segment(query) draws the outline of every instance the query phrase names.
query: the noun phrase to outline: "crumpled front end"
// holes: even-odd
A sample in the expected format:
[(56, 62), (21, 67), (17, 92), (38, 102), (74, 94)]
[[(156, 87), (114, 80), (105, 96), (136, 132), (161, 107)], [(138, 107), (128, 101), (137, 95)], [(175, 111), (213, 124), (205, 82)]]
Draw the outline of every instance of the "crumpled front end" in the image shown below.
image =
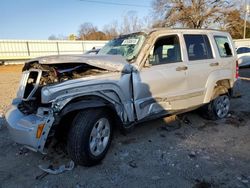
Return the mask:
[(49, 131), (54, 121), (54, 119), (52, 111), (50, 108), (42, 108), (44, 107), (38, 108), (38, 109), (36, 114), (25, 114), (18, 109), (18, 104), (20, 104), (21, 100), (15, 99), (5, 115), (6, 120), (8, 124), (8, 128), (12, 138), (17, 143), (25, 145), (28, 148), (35, 151), (39, 151), (43, 153), (44, 146), (46, 142)]
[[(100, 87), (100, 85), (95, 83), (99, 79), (106, 80), (108, 86), (112, 85), (109, 80), (110, 75), (113, 74), (118, 77), (126, 72), (132, 72), (132, 67), (127, 62), (120, 62), (121, 58), (107, 56), (106, 58), (103, 56), (97, 58), (81, 56), (51, 56), (34, 59), (25, 64), (16, 99), (14, 99), (12, 104), (5, 115), (8, 125), (9, 131), (14, 141), (27, 147), (33, 150), (42, 152), (52, 125), (58, 123), (54, 116), (56, 116), (59, 111), (58, 104), (61, 101), (64, 105), (75, 96), (79, 96), (84, 92), (91, 93), (92, 90), (100, 92), (93, 87)], [(87, 87), (90, 82), (92, 83), (92, 87)], [(56, 90), (49, 90), (49, 88), (53, 88)], [(102, 84), (103, 89), (105, 84)], [(46, 98), (50, 100), (45, 100)]]

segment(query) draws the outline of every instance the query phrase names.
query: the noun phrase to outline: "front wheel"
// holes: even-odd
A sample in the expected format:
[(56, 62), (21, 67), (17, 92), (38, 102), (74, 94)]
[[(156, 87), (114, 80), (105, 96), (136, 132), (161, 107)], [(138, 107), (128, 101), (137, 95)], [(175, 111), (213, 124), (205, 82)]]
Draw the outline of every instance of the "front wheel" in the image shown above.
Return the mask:
[(112, 136), (112, 123), (109, 114), (100, 109), (92, 109), (79, 112), (74, 119), (71, 129), (68, 136), (68, 153), (75, 163), (86, 166), (90, 166), (98, 164), (105, 156), (107, 152), (111, 142)]
[(203, 113), (205, 117), (205, 118), (214, 120), (219, 119), (225, 118), (228, 114), (230, 106), (230, 100), (228, 95), (222, 95), (220, 96), (219, 96), (215, 99), (205, 106), (203, 108)]

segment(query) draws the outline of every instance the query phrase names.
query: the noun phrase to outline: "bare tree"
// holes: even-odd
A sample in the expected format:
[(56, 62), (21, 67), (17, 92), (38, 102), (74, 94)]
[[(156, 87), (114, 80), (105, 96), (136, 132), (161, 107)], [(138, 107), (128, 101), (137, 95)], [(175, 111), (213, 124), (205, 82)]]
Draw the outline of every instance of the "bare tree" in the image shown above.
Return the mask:
[(176, 26), (192, 28), (207, 28), (214, 24), (219, 23), (224, 19), (224, 16), (227, 11), (230, 11), (233, 4), (231, 0), (174, 0), (154, 0), (153, 5), (153, 10), (158, 19), (155, 25), (163, 27), (172, 27)]
[(98, 31), (97, 27), (92, 24), (93, 23), (86, 22), (80, 25), (79, 34), (79, 38), (83, 40), (88, 40), (86, 39), (87, 35), (88, 35), (94, 32), (97, 32)]
[(49, 36), (48, 39), (49, 40), (58, 40), (58, 38), (53, 34)]
[(136, 12), (134, 11), (129, 11), (124, 17), (122, 23), (121, 21), (120, 29), (120, 33), (123, 34), (134, 32), (141, 30), (143, 27), (141, 20), (139, 19)]
[(110, 24), (105, 25), (103, 28), (103, 32), (105, 33), (108, 40), (112, 39), (118, 36), (119, 35), (118, 28), (118, 23), (119, 22), (115, 21)]
[[(220, 29), (223, 29), (229, 32), (233, 38), (238, 39), (243, 38), (243, 28), (244, 26), (243, 13), (239, 10), (236, 9), (231, 11), (225, 16), (224, 24), (223, 22), (223, 27)], [(250, 29), (247, 29), (246, 35), (248, 39), (249, 36), (250, 38)], [(247, 28), (250, 28), (250, 22), (247, 22)]]
[(87, 36), (86, 34), (86, 40), (107, 40), (106, 34), (104, 32), (100, 31), (92, 31), (94, 32), (90, 32)]
[(68, 39), (67, 36), (65, 36), (61, 34), (56, 36), (56, 35), (53, 34), (49, 36), (48, 39), (49, 40), (67, 40)]

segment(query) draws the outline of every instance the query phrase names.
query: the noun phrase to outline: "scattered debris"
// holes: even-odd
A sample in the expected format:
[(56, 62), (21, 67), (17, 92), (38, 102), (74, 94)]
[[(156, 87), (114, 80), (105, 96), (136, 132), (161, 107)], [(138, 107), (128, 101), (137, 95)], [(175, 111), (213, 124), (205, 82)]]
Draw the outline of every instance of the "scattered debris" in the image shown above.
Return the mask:
[(244, 119), (245, 118), (242, 118), (240, 114), (233, 114), (233, 116), (232, 114), (230, 118), (229, 116), (226, 120), (226, 123), (237, 127), (244, 126), (246, 122)]
[(79, 183), (77, 183), (75, 187), (78, 188), (87, 187), (83, 185), (82, 185)]
[(135, 168), (137, 168), (138, 167), (135, 161), (133, 160), (128, 163), (130, 167)]
[(121, 141), (122, 146), (123, 145), (126, 145), (131, 144), (136, 142), (136, 138), (131, 138)]
[(210, 160), (210, 156), (202, 156), (203, 159)]
[(181, 128), (181, 124), (180, 123), (176, 123), (173, 125), (169, 125), (171, 124), (165, 125), (160, 127), (160, 130), (163, 130), (169, 132), (176, 130)]
[(74, 166), (75, 166), (73, 161), (72, 160), (66, 165), (62, 165), (56, 168), (53, 167), (53, 165), (51, 165), (47, 168), (43, 167), (44, 166), (40, 165), (38, 167), (45, 172), (49, 173), (50, 174), (56, 175), (65, 172), (63, 171), (68, 171), (73, 170)]
[(180, 119), (184, 124), (191, 125), (193, 123), (186, 117), (188, 116), (184, 116)]
[(202, 126), (198, 127), (198, 130), (202, 130), (209, 127), (219, 126), (217, 125), (219, 124), (214, 121), (206, 121)]
[(158, 176), (154, 176), (153, 175), (152, 180), (159, 180), (162, 179)]
[(176, 132), (175, 135), (179, 138), (183, 139), (183, 140), (187, 139), (187, 136), (179, 132)]
[(128, 157), (129, 156), (129, 152), (127, 151), (121, 151), (120, 156), (123, 157)]
[(250, 114), (250, 112), (248, 111), (230, 111), (231, 116), (229, 117), (227, 117), (226, 122), (228, 124), (238, 127), (247, 125), (246, 123), (249, 118)]
[(48, 172), (43, 172), (43, 173), (35, 177), (37, 178), (34, 179), (38, 180), (41, 180), (49, 174)]
[(0, 170), (0, 188), (1, 186), (1, 182), (8, 181), (12, 178), (13, 178), (13, 175), (10, 173), (9, 172)]
[(165, 138), (166, 136), (164, 134), (160, 134), (160, 137)]
[(196, 181), (195, 186), (194, 184), (193, 188), (211, 188), (212, 186), (212, 184), (208, 182), (207, 182), (204, 180), (201, 181), (197, 179), (194, 181)]
[(23, 155), (27, 156), (30, 151), (30, 150), (24, 147), (21, 147), (18, 152), (18, 153), (15, 154), (18, 155)]
[(247, 178), (248, 177), (246, 177), (243, 175), (240, 176), (236, 178), (244, 184), (248, 184), (249, 182)]
[(189, 158), (193, 159), (196, 158), (196, 154), (193, 150), (189, 155), (188, 153)]
[(176, 115), (172, 115), (170, 116), (164, 117), (163, 120), (168, 124), (176, 121), (177, 119), (178, 121), (178, 117)]

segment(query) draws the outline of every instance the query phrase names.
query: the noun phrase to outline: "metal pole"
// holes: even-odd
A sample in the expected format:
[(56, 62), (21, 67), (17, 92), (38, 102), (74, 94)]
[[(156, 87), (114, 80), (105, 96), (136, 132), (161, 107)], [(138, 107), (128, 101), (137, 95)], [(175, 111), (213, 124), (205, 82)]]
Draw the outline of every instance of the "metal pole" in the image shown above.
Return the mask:
[(58, 55), (60, 54), (59, 47), (59, 42), (57, 41), (56, 43), (57, 47), (57, 51)]
[(32, 55), (30, 53), (29, 42), (27, 41), (26, 43), (28, 56)]
[(244, 26), (243, 39), (245, 39), (246, 35), (246, 30), (247, 16), (247, 0), (245, 0), (244, 10), (245, 12), (244, 22)]

